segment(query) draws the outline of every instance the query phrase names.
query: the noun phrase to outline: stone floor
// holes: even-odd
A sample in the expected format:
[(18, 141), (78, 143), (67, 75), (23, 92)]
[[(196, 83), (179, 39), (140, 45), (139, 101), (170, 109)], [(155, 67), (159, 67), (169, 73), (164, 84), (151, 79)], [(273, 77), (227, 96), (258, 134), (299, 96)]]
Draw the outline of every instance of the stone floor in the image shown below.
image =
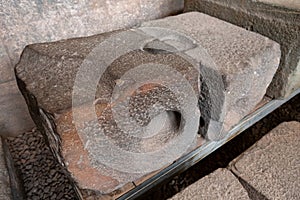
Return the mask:
[(300, 159), (300, 122), (293, 121), (291, 122), (285, 122), (280, 124), (261, 139), (246, 151), (231, 162), (226, 169), (219, 169), (201, 179), (184, 190), (171, 198), (172, 200), (183, 199), (256, 199), (276, 199), (281, 200), (283, 199), (296, 200), (300, 199), (300, 195), (299, 191), (300, 185)]

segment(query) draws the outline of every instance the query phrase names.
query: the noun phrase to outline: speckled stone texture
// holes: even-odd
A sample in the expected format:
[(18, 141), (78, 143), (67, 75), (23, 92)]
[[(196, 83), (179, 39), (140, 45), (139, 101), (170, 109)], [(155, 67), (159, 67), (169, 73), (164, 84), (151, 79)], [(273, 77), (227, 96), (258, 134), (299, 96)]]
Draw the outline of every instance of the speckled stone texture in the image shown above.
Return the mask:
[(300, 122), (294, 121), (290, 122), (285, 122), (279, 125), (271, 131), (254, 145), (249, 149), (233, 161), (230, 165), (231, 168), (234, 173), (245, 181), (261, 195), (269, 199), (287, 199), (296, 200), (300, 198), (299, 188), (300, 186), (300, 164), (299, 160), (300, 154), (299, 147), (300, 149)]
[(7, 169), (7, 165), (6, 167), (4, 152), (3, 150), (1, 136), (0, 139), (0, 199), (3, 200), (10, 200), (12, 199), (10, 186), (9, 175)]
[(145, 0), (110, 0), (76, 1), (72, 0), (62, 1), (34, 1), (26, 0), (18, 1), (15, 0), (11, 1), (5, 1), (1, 2), (0, 9), (1, 16), (0, 25), (0, 31), (1, 35), (0, 40), (0, 71), (3, 71), (5, 76), (1, 72), (0, 83), (13, 78), (12, 68), (18, 61), (20, 55), (24, 47), (29, 44), (43, 42), (60, 40), (68, 38), (93, 35), (136, 25), (143, 21), (167, 16), (178, 12), (183, 9), (183, 0), (157, 0), (153, 1)]
[[(58, 159), (60, 156), (60, 145), (62, 145), (62, 156), (73, 176), (81, 188), (99, 191), (103, 193), (108, 193), (131, 181), (141, 178), (146, 173), (136, 172), (126, 173), (111, 169), (103, 163), (98, 163), (91, 156), (97, 156), (88, 151), (87, 146), (97, 150), (97, 146), (101, 147), (98, 141), (98, 137), (96, 134), (92, 139), (91, 136), (79, 134), (75, 128), (72, 119), (72, 110), (66, 110), (71, 108), (72, 104), (72, 95), (75, 77), (79, 67), (90, 51), (109, 37), (120, 32), (116, 32), (93, 36), (88, 38), (73, 39), (52, 43), (31, 45), (26, 48), (16, 69), (19, 86), (27, 101), (34, 120), (38, 127), (46, 134), (52, 148)], [(169, 65), (176, 69), (186, 77), (190, 82), (193, 92), (198, 95), (195, 99), (195, 106), (197, 106), (197, 98), (199, 98), (199, 91), (200, 80), (198, 71), (186, 60), (171, 53), (157, 52), (154, 53), (138, 49), (121, 56), (112, 63), (104, 75), (104, 79), (100, 81), (98, 93), (95, 98), (105, 99), (106, 94), (111, 95), (112, 89), (116, 83), (122, 81), (118, 78), (133, 67), (153, 62), (153, 63)], [(122, 146), (131, 148), (137, 150), (143, 146), (141, 150), (145, 150), (153, 148), (162, 148), (158, 145), (162, 143), (169, 137), (163, 136), (162, 140), (154, 138), (156, 142), (136, 144), (131, 140), (132, 146), (122, 140), (125, 134), (113, 139), (120, 142)], [(87, 109), (88, 106), (83, 105), (72, 109), (74, 110), (78, 109), (83, 120), (87, 122), (86, 127), (91, 129), (90, 133), (97, 130), (94, 124), (91, 114)], [(149, 99), (163, 100), (162, 96), (170, 93), (166, 91), (156, 94), (150, 95)], [(151, 84), (140, 89), (141, 94), (147, 94), (147, 90), (155, 89), (154, 85)], [(104, 104), (97, 100), (95, 102), (97, 106), (103, 106), (107, 110), (111, 105)], [(197, 127), (191, 140), (195, 140), (198, 128), (199, 117), (194, 123)], [(103, 118), (108, 122), (108, 128), (110, 130), (113, 124), (109, 124), (111, 115), (108, 115)], [(187, 117), (182, 113), (183, 121), (191, 120), (192, 117)], [(166, 165), (170, 162), (156, 162), (160, 165)], [(178, 83), (178, 79), (170, 79), (174, 84)], [(170, 105), (166, 105), (169, 109), (174, 110), (171, 102)], [(97, 108), (96, 111), (101, 113), (104, 108)], [(113, 129), (113, 136), (118, 133), (117, 129)], [(176, 159), (186, 151), (176, 154)], [(107, 46), (103, 51), (107, 51), (112, 47)], [(139, 37), (144, 37), (145, 33), (141, 33)], [(159, 157), (167, 157), (163, 153)], [(132, 105), (139, 104), (136, 100)], [(136, 106), (137, 110), (143, 110), (143, 109)], [(192, 144), (189, 144), (183, 148), (187, 148)], [(149, 162), (147, 165), (154, 165)], [(143, 76), (148, 76), (148, 74), (143, 74)], [(106, 98), (107, 102), (111, 98)], [(169, 151), (168, 155), (173, 155)], [(91, 77), (86, 76), (87, 80)], [(134, 36), (133, 41), (136, 42)], [(179, 149), (177, 145), (175, 149)], [(121, 162), (118, 166), (122, 166)], [(179, 107), (177, 110), (181, 111)]]
[[(139, 152), (156, 150), (157, 146), (172, 137), (177, 138), (177, 134), (197, 115), (196, 108), (191, 117), (186, 117), (184, 110), (171, 103), (163, 108), (181, 113), (180, 129), (167, 121), (166, 125), (176, 129), (175, 134), (168, 134), (160, 140), (154, 137), (143, 139), (150, 142), (145, 142), (141, 139), (128, 142), (125, 137), (136, 132), (119, 132), (114, 123), (110, 123), (112, 115), (105, 115), (110, 109), (115, 108), (116, 104), (109, 102), (113, 88), (123, 84), (127, 79), (122, 80), (122, 76), (136, 66), (147, 66), (147, 73), (138, 73), (140, 77), (148, 78), (156, 68), (162, 73), (164, 68), (156, 66), (166, 65), (174, 69), (185, 78), (196, 96), (196, 104), (199, 97), (199, 89), (200, 83), (206, 83), (205, 91), (209, 91), (204, 99), (211, 106), (207, 113), (211, 114), (220, 125), (217, 129), (222, 127), (222, 115), (228, 115), (224, 132), (250, 112), (263, 96), (266, 88), (277, 68), (280, 53), (278, 45), (274, 42), (264, 37), (200, 13), (191, 13), (143, 24), (140, 28), (132, 30), (112, 32), (85, 38), (70, 39), (52, 43), (37, 44), (26, 46), (20, 61), (15, 69), (19, 86), (28, 104), (32, 117), (39, 129), (46, 137), (55, 156), (62, 165), (66, 164), (67, 168), (82, 189), (91, 190), (105, 194), (110, 193), (121, 194), (123, 190), (117, 190), (122, 186), (129, 188), (133, 187), (131, 181), (135, 181), (148, 173), (142, 171), (153, 166), (165, 167), (185, 153), (166, 151), (159, 155), (162, 158), (176, 155), (172, 161), (149, 160), (142, 162), (136, 162)], [(74, 87), (74, 81), (80, 66), (91, 60), (88, 56), (95, 47), (100, 48), (94, 58), (101, 60), (112, 57), (116, 59), (111, 62), (98, 83), (96, 97), (89, 94), (80, 96), (82, 101), (71, 110), (73, 88), (79, 89)], [(98, 128), (95, 124), (102, 119), (106, 135), (120, 148), (128, 148), (135, 153), (134, 162), (129, 163), (127, 157), (122, 157), (123, 153), (116, 153), (112, 156), (106, 155), (112, 148), (99, 151), (107, 141), (100, 135), (94, 133)], [(87, 76), (78, 75), (86, 82), (98, 75), (94, 70), (104, 68), (104, 63), (95, 68), (89, 68), (84, 72), (92, 72)], [(182, 86), (180, 81), (171, 73), (156, 74), (170, 80), (172, 84)], [(146, 84), (136, 93), (145, 95), (154, 89), (156, 85)], [(80, 120), (87, 122), (74, 128), (74, 111), (79, 111)], [(165, 98), (165, 104), (171, 98), (167, 90), (161, 93), (168, 96), (152, 95), (155, 101)], [(124, 47), (133, 46), (138, 42), (140, 46), (115, 58)], [(184, 139), (190, 142), (183, 148), (194, 147), (196, 129), (192, 136)], [(93, 114), (86, 104), (91, 100), (96, 109), (97, 119), (93, 118)], [(199, 53), (200, 45), (204, 53), (208, 53), (216, 65), (212, 66), (203, 54)], [(147, 107), (149, 98), (142, 101), (135, 101), (132, 105), (140, 104)], [(209, 135), (209, 139), (218, 139), (218, 135)], [(81, 133), (79, 129), (86, 129), (89, 135)], [(131, 110), (143, 111), (138, 105)], [(133, 166), (137, 167), (137, 172), (129, 171)], [(116, 42), (118, 48), (112, 45), (112, 40)], [(124, 99), (132, 95), (126, 92)], [(199, 119), (195, 123), (198, 129)], [(102, 159), (106, 159), (108, 163), (103, 163)], [(127, 162), (130, 166), (122, 167)], [(186, 95), (188, 90), (180, 93)], [(141, 166), (149, 166), (146, 168), (138, 168)], [(121, 94), (120, 102), (124, 101)], [(147, 116), (140, 115), (144, 120)], [(113, 162), (112, 168), (108, 162)], [(175, 150), (180, 149), (177, 145)]]
[(182, 191), (168, 200), (211, 200), (211, 199), (218, 200), (228, 199), (229, 200), (234, 200), (238, 199), (245, 200), (250, 200), (246, 191), (238, 180), (229, 170), (221, 168), (208, 175), (196, 182), (186, 188)]
[(221, 0), (185, 0), (185, 12), (198, 11), (213, 16), (244, 28), (261, 34), (279, 43), (282, 51), (280, 65), (278, 70), (267, 91), (268, 96), (278, 98), (287, 97), (294, 91), (300, 87), (300, 16), (300, 8), (298, 0), (290, 0), (286, 1), (282, 0), (261, 0), (257, 1), (251, 0), (229, 0), (225, 1)]
[[(145, 0), (99, 0), (88, 1), (90, 0), (78, 1), (71, 0), (63, 1), (33, 1), (27, 0), (17, 1), (1, 1), (0, 8), (0, 84), (11, 80), (14, 81), (14, 76), (13, 69), (19, 58), (24, 47), (29, 44), (36, 43), (54, 41), (75, 37), (81, 37), (134, 26), (143, 21), (162, 17), (180, 12), (183, 8), (183, 0), (157, 0), (153, 1)], [(15, 102), (12, 101), (4, 106), (10, 107), (14, 106), (16, 110), (26, 110), (24, 103)], [(21, 133), (27, 130), (27, 126), (21, 123), (15, 125), (21, 128), (21, 132), (8, 133), (12, 136)], [(0, 118), (6, 118), (6, 113), (0, 112)], [(13, 85), (10, 92), (18, 93)], [(0, 102), (5, 101), (4, 97), (0, 95)], [(16, 114), (13, 118), (15, 121), (19, 120)], [(7, 124), (10, 130), (15, 128)], [(21, 99), (20, 95), (15, 98)]]
[[(258, 34), (254, 33), (207, 15), (196, 12), (192, 12), (184, 14), (153, 21), (142, 23), (144, 27), (151, 26), (169, 28), (176, 31), (181, 32), (195, 39), (208, 54), (211, 58), (210, 62), (215, 64), (214, 69), (221, 74), (225, 82), (225, 87), (223, 88), (225, 95), (225, 102), (222, 109), (219, 109), (219, 115), (224, 115), (224, 121), (223, 134), (227, 131), (254, 108), (260, 101), (265, 94), (266, 90), (272, 79), (276, 71), (279, 64), (280, 54), (280, 48), (278, 44), (271, 40)], [(211, 108), (218, 107), (217, 101), (221, 100), (220, 95), (210, 97), (216, 101), (211, 103)], [(213, 82), (207, 89), (213, 91), (221, 86)], [(211, 80), (211, 73), (203, 75), (203, 80)], [(206, 112), (205, 105), (199, 109), (202, 113)], [(202, 60), (204, 65), (208, 64), (209, 60)]]

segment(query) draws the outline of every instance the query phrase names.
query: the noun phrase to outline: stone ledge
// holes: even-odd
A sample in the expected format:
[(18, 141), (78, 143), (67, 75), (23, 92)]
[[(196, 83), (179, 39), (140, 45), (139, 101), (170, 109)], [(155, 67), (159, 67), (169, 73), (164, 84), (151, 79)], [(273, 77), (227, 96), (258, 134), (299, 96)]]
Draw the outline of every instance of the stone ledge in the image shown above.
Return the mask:
[(211, 199), (218, 200), (224, 199), (233, 200), (239, 199), (244, 200), (250, 200), (246, 191), (238, 180), (229, 170), (221, 168), (217, 170), (189, 186), (185, 189), (168, 200), (211, 200)]
[(244, 180), (262, 195), (269, 199), (293, 199), (295, 200), (300, 198), (299, 190), (300, 182), (299, 175), (300, 177), (300, 164), (299, 160), (300, 154), (299, 147), (300, 149), (300, 122), (293, 121), (295, 122), (284, 122), (271, 131), (248, 150), (230, 163), (230, 167), (236, 175)]

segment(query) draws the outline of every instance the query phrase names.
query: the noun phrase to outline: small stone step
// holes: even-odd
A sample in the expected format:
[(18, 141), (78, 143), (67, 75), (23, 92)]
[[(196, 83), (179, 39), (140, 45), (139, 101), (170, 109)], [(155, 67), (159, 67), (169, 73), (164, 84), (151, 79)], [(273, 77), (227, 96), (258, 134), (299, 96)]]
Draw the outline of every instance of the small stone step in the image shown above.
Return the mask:
[[(29, 106), (29, 109), (38, 128), (46, 137), (53, 153), (62, 166), (66, 166), (81, 189), (85, 191), (117, 196), (134, 186), (133, 182), (152, 172), (159, 170), (170, 164), (188, 151), (203, 143), (203, 138), (197, 136), (200, 117), (198, 111), (200, 107), (206, 129), (199, 130), (207, 139), (218, 139), (243, 117), (249, 113), (262, 98), (278, 66), (280, 51), (278, 44), (264, 37), (209, 16), (195, 12), (146, 23), (135, 29), (112, 32), (85, 38), (78, 38), (49, 43), (29, 45), (25, 49), (16, 70), (18, 84)], [(139, 124), (143, 127), (141, 132), (137, 128)], [(115, 112), (119, 108), (123, 112)]]
[(280, 200), (283, 199), (296, 200), (300, 199), (300, 195), (299, 191), (300, 185), (300, 159), (300, 122), (292, 121), (294, 122), (285, 122), (279, 125), (271, 131), (248, 150), (233, 161), (230, 165), (233, 172), (239, 177), (248, 183), (252, 188), (258, 192), (251, 195), (256, 199), (263, 196), (267, 199), (276, 199)]
[(244, 200), (250, 200), (246, 191), (238, 180), (229, 170), (221, 168), (208, 175), (196, 182), (186, 188), (182, 191), (168, 200), (212, 200), (210, 199), (219, 200), (237, 200), (235, 199)]

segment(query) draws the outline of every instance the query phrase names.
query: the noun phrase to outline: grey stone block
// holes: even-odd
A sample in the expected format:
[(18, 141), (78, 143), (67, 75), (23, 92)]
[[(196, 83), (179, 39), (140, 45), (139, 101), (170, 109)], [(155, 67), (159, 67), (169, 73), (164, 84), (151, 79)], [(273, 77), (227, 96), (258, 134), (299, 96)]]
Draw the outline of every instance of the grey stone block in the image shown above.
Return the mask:
[[(143, 0), (124, 0), (118, 1), (112, 0), (108, 1), (104, 0), (96, 1), (76, 1), (70, 0), (61, 2), (59, 1), (34, 1), (26, 0), (21, 2), (15, 1), (1, 1), (0, 8), (1, 17), (0, 24), (0, 83), (6, 82), (10, 80), (14, 80), (13, 68), (18, 61), (24, 47), (29, 44), (36, 43), (54, 41), (75, 37), (81, 37), (133, 26), (138, 24), (143, 21), (162, 17), (177, 13), (183, 9), (183, 0), (157, 0), (153, 1)], [(21, 110), (26, 110), (25, 106), (21, 108), (22, 103), (16, 102), (14, 106), (17, 110), (12, 112), (17, 113)], [(18, 134), (22, 132), (16, 132), (13, 134)], [(13, 105), (13, 101), (8, 104)]]
[[(15, 69), (19, 86), (28, 104), (33, 119), (40, 130), (48, 139), (51, 149), (63, 166), (65, 164), (81, 188), (98, 191), (107, 194), (129, 182), (134, 181), (151, 172), (164, 167), (195, 147), (199, 123), (198, 100), (201, 95), (200, 108), (206, 121), (208, 132), (202, 134), (211, 139), (217, 139), (254, 108), (261, 99), (277, 68), (280, 54), (279, 46), (274, 42), (260, 35), (246, 31), (238, 27), (200, 13), (191, 13), (146, 23), (138, 28), (107, 33), (84, 38), (78, 38), (49, 43), (29, 45), (25, 48), (20, 61)], [(124, 108), (129, 110), (129, 115), (123, 114)], [(142, 133), (135, 127), (144, 127)], [(200, 95), (200, 86), (203, 91)]]
[[(280, 53), (279, 45), (269, 39), (258, 34), (247, 31), (241, 28), (201, 13), (193, 12), (148, 22), (141, 25), (145, 27), (150, 26), (168, 28), (185, 34), (195, 39), (199, 45), (207, 54), (200, 61), (202, 65), (214, 70), (221, 75), (225, 83), (223, 87), (212, 73), (202, 73), (202, 81), (206, 83), (208, 89), (202, 88), (210, 93), (215, 93), (209, 98), (210, 103), (205, 103), (206, 99), (200, 109), (202, 114), (210, 116), (211, 121), (205, 119), (205, 123), (208, 124), (224, 120), (223, 132), (220, 133), (221, 137), (234, 125), (251, 111), (260, 101), (265, 94), (266, 90), (272, 79), (279, 65)], [(220, 132), (220, 128), (215, 130), (212, 125), (211, 130), (208, 128), (209, 139), (217, 139), (216, 133)], [(210, 104), (210, 114), (207, 114), (207, 104)], [(204, 94), (204, 98), (208, 98), (211, 94)], [(214, 92), (218, 89), (223, 91)], [(225, 98), (221, 97), (224, 92)]]
[(300, 87), (300, 77), (299, 73), (300, 61), (300, 24), (299, 5), (298, 1), (264, 0), (258, 1), (246, 0), (230, 0), (226, 1), (220, 0), (187, 0), (185, 3), (185, 11), (199, 11), (240, 26), (246, 29), (259, 33), (279, 43), (282, 51), (280, 65), (278, 70), (267, 92), (268, 96), (277, 98), (286, 97), (290, 95), (294, 91)]
[(1, 87), (0, 94), (0, 136), (15, 136), (25, 131), (31, 130), (35, 126), (29, 114), (28, 109), (23, 97), (18, 89), (15, 80), (0, 84), (0, 89)]
[[(19, 63), (16, 67), (17, 78), (19, 86), (27, 101), (34, 121), (47, 137), (54, 153), (60, 159), (61, 143), (63, 158), (66, 162), (69, 169), (81, 188), (100, 191), (104, 193), (108, 193), (128, 182), (135, 180), (174, 161), (186, 152), (190, 146), (194, 147), (198, 129), (199, 115), (197, 111), (200, 81), (198, 69), (199, 63), (195, 64), (188, 56), (181, 57), (164, 49), (155, 49), (154, 46), (159, 44), (167, 48), (172, 47), (153, 39), (153, 36), (148, 35), (140, 30), (109, 33), (86, 38), (74, 39), (53, 43), (31, 45), (26, 48)], [(116, 107), (110, 98), (114, 87), (123, 86), (122, 82), (127, 82), (126, 73), (136, 67), (142, 67), (142, 72), (137, 71), (135, 83), (140, 83), (150, 77), (150, 84), (141, 85), (139, 92), (133, 95), (135, 100), (131, 101), (132, 113), (136, 112), (135, 119), (149, 127), (148, 132), (160, 133), (156, 125), (160, 125), (160, 119), (165, 120), (165, 124), (162, 130), (162, 134), (151, 135), (145, 135), (145, 140), (130, 136), (131, 132), (126, 132), (116, 127), (112, 121), (109, 106)], [(122, 148), (134, 153), (144, 153), (162, 148), (162, 152), (148, 155), (150, 162), (135, 162), (133, 157), (124, 159), (124, 153), (118, 153), (113, 156), (105, 154), (111, 149), (102, 145), (96, 119), (90, 116), (89, 105), (85, 105), (91, 101), (102, 106), (97, 112), (105, 113), (104, 117), (99, 118), (101, 125), (110, 132), (109, 136)], [(102, 68), (105, 69), (105, 65), (88, 66), (88, 70), (83, 70), (86, 74), (80, 74), (85, 62), (94, 59), (94, 63), (101, 64), (98, 59), (103, 59), (114, 55), (118, 54), (101, 78), (96, 93), (96, 97), (88, 91), (87, 94), (79, 95), (80, 100), (79, 105), (72, 106), (72, 93), (75, 87), (80, 92), (86, 89), (78, 89), (74, 82), (76, 78), (82, 76), (84, 84), (94, 77), (99, 78), (96, 71)], [(84, 134), (71, 124), (73, 120), (69, 120), (73, 110), (79, 110), (78, 114), (85, 123), (83, 129), (87, 130), (87, 134)], [(157, 103), (162, 105), (145, 117), (140, 113)], [(175, 88), (172, 92), (165, 88), (157, 87), (159, 83), (170, 85)], [(180, 130), (191, 137), (174, 139)], [(99, 152), (107, 157), (100, 159), (112, 160), (111, 164), (99, 160)], [(116, 41), (125, 36), (117, 47), (108, 42)], [(174, 152), (164, 150), (165, 143), (172, 147)], [(124, 87), (125, 96), (132, 96), (131, 91)], [(148, 117), (152, 118), (158, 115), (158, 119), (147, 123)], [(192, 101), (184, 102), (186, 98), (190, 100), (195, 92), (194, 104)], [(188, 107), (188, 112), (177, 105), (179, 100), (183, 108)], [(141, 108), (136, 105), (141, 104), (139, 99), (145, 99)], [(144, 154), (135, 158), (144, 159), (148, 156)], [(180, 127), (173, 123), (179, 119)], [(87, 90), (96, 85), (88, 84)], [(172, 129), (170, 133), (166, 132), (164, 128)], [(72, 147), (73, 143), (78, 143), (77, 148)], [(162, 112), (162, 106), (167, 109), (167, 112)], [(178, 76), (183, 76), (184, 80), (177, 79)], [(178, 97), (172, 94), (178, 90)], [(103, 107), (103, 101), (110, 104)], [(180, 145), (173, 145), (173, 142), (180, 142)], [(95, 48), (99, 54), (93, 55)], [(153, 79), (157, 79), (156, 84), (152, 84)], [(190, 131), (188, 124), (195, 129)], [(173, 74), (169, 70), (177, 70)], [(176, 110), (181, 115), (176, 116)], [(189, 97), (189, 90), (193, 92)], [(122, 100), (122, 96), (117, 98)], [(158, 159), (153, 161), (153, 157)], [(88, 176), (87, 171), (91, 172)], [(62, 143), (59, 142), (62, 137)]]
[(249, 149), (236, 159), (230, 164), (232, 170), (236, 175), (240, 177), (255, 189), (255, 190), (268, 199), (291, 199), (295, 200), (300, 198), (299, 189), (300, 185), (300, 181), (299, 177), (300, 173), (300, 164), (299, 160), (300, 154), (299, 150), (300, 146), (300, 123), (295, 121), (291, 122), (285, 122), (276, 127)]
[(215, 171), (189, 186), (185, 189), (171, 198), (170, 200), (211, 200), (209, 199), (219, 200), (223, 199), (234, 200), (239, 199), (250, 200), (246, 191), (238, 180), (229, 170), (225, 169), (219, 169)]
[(9, 176), (6, 165), (5, 160), (5, 158), (2, 145), (2, 140), (0, 136), (0, 199), (3, 200), (10, 200), (12, 199), (11, 192), (9, 177)]

